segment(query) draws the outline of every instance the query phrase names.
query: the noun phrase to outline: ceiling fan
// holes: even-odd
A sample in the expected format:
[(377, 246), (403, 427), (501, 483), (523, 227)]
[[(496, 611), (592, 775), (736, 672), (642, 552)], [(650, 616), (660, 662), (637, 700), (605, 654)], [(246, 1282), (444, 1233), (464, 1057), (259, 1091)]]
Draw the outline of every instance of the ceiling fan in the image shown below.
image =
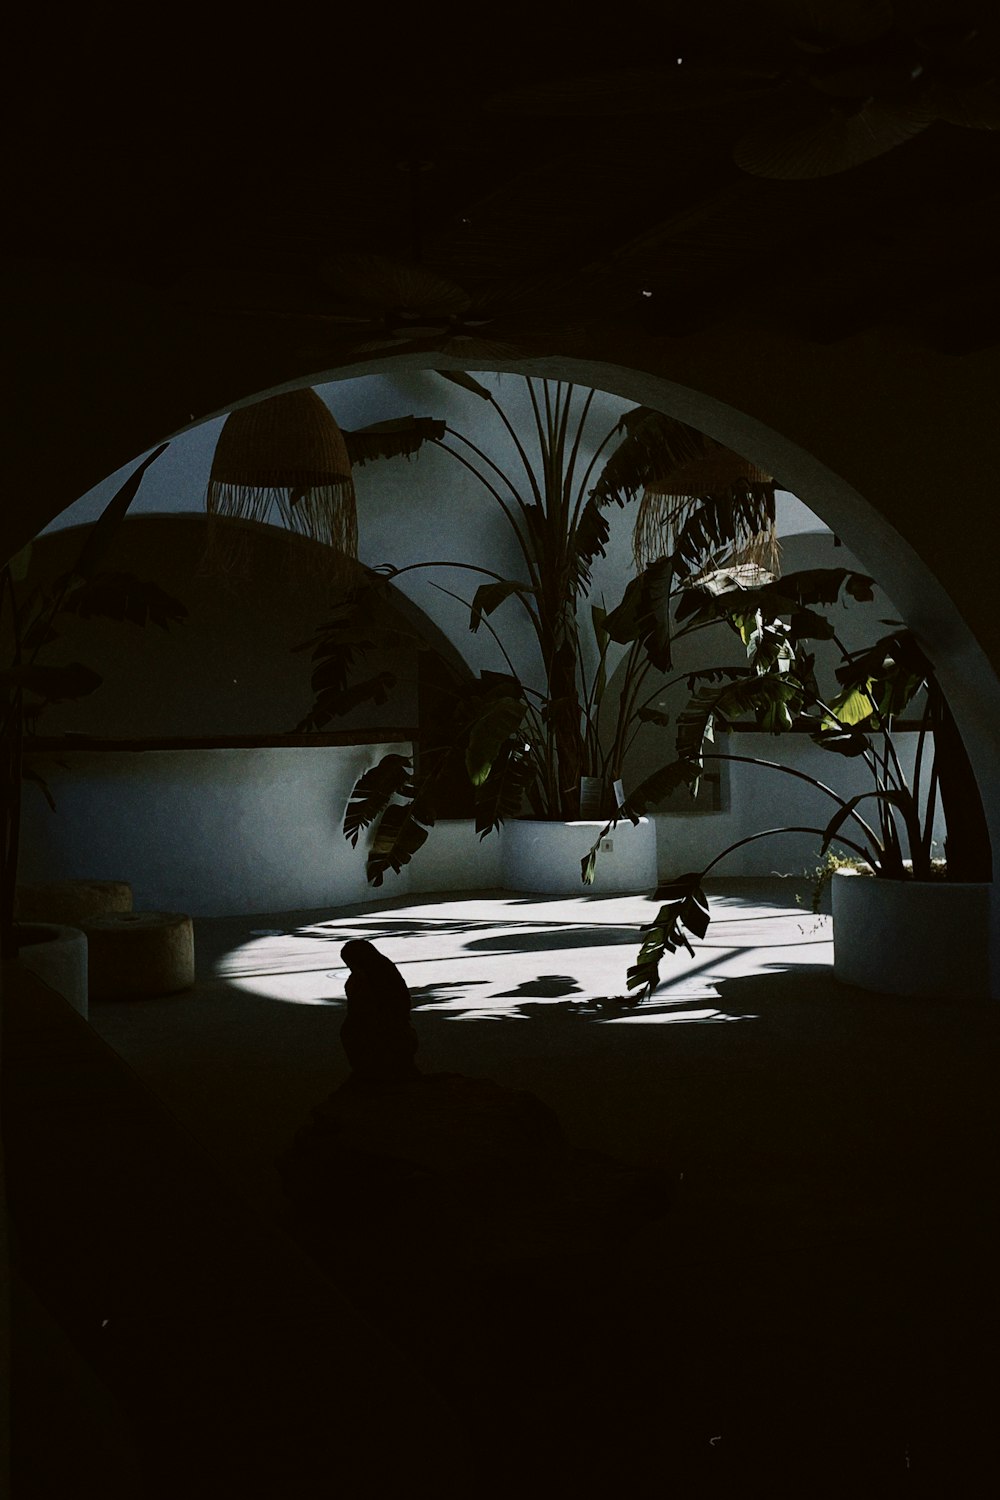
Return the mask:
[[(418, 262), (375, 253), (352, 253), (329, 258), (319, 268), (324, 291), (310, 297), (308, 306), (288, 304), (286, 280), (276, 277), (259, 297), (252, 277), (244, 278), (241, 304), (223, 309), (230, 315), (270, 318), (302, 326), (303, 342), (295, 352), (316, 367), (360, 355), (437, 352), (469, 361), (544, 357), (568, 337), (578, 342), (597, 314), (597, 298), (588, 304), (580, 279), (568, 275), (547, 276), (504, 282), (502, 290), (491, 290), (475, 295), (445, 275)], [(220, 311), (218, 296), (228, 297), (234, 277), (189, 281), (185, 296), (209, 296)]]

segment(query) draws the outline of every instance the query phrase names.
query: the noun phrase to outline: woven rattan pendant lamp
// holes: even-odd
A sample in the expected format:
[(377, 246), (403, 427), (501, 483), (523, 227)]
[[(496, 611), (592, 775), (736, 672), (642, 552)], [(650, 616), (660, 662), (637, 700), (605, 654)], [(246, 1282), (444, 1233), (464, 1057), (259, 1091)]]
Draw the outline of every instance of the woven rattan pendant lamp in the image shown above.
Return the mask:
[(216, 446), (207, 489), (206, 506), (209, 519), (209, 562), (239, 572), (240, 528), (217, 526), (220, 520), (266, 523), (276, 519), (288, 530), (321, 545), (298, 549), (310, 569), (332, 579), (344, 577), (357, 557), (358, 536), (355, 493), (348, 451), (342, 434), (328, 407), (314, 391), (307, 388), (282, 394), (232, 412), (225, 421)]
[[(681, 531), (702, 502), (708, 499), (728, 501), (726, 523), (731, 534), (726, 539), (725, 555), (715, 558), (715, 566), (751, 564), (773, 573), (778, 571), (779, 547), (775, 529), (773, 500), (775, 484), (771, 475), (738, 454), (702, 434), (691, 433), (691, 451), (646, 480), (633, 534), (633, 548), (636, 565), (641, 570), (660, 558), (672, 554)], [(758, 520), (762, 501), (771, 518), (763, 529), (749, 522), (752, 513)]]

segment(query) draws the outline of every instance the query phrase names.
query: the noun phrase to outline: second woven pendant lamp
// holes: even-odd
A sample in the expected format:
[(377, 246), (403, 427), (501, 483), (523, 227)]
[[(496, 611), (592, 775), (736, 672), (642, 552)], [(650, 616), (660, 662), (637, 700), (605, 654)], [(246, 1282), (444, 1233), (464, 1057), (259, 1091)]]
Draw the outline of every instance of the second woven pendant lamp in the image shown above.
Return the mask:
[[(738, 454), (702, 434), (692, 434), (693, 451), (646, 480), (633, 534), (633, 548), (636, 565), (640, 570), (674, 551), (680, 532), (700, 501), (710, 498), (732, 501), (730, 546), (727, 564), (750, 563), (777, 572), (779, 551), (774, 522), (774, 477)], [(746, 502), (746, 509), (759, 512), (761, 502), (770, 512), (770, 521), (763, 527), (742, 524), (740, 501)]]
[(300, 549), (309, 569), (333, 580), (346, 576), (357, 557), (358, 536), (355, 492), (347, 446), (332, 413), (316, 392), (306, 387), (235, 410), (226, 419), (216, 446), (206, 494), (210, 564), (238, 572), (240, 563), (239, 528), (214, 525), (220, 520), (266, 523), (276, 521), (290, 531), (321, 545)]

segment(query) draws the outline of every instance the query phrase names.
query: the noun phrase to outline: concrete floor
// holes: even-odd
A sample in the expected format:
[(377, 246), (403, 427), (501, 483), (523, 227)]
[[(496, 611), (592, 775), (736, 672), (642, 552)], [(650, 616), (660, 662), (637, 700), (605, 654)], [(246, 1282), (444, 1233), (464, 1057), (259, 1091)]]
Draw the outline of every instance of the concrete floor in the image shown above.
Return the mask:
[(347, 938), (366, 937), (398, 965), (411, 989), (423, 1069), (482, 1076), (535, 1093), (554, 1109), (571, 1141), (635, 1165), (665, 1168), (678, 1184), (674, 1208), (630, 1241), (623, 1263), (593, 1272), (593, 1307), (622, 1334), (614, 1370), (583, 1369), (571, 1444), (602, 1428), (602, 1454), (629, 1452), (685, 1480), (679, 1494), (880, 1494), (991, 1494), (998, 1477), (991, 1447), (997, 1397), (997, 1171), (1000, 1008), (869, 995), (833, 980), (829, 921), (812, 917), (801, 882), (723, 881), (711, 886), (712, 927), (693, 957), (668, 958), (659, 991), (637, 1006), (624, 979), (655, 903), (643, 897), (535, 899), (501, 891), (391, 900), (330, 912), (284, 913), (195, 922), (199, 977), (194, 991), (153, 1001), (92, 1004), (91, 1020), (255, 1208), (281, 1221), (285, 1207), (273, 1161), (314, 1106), (348, 1076), (338, 1040), (345, 973), (338, 954)]
[(641, 1123), (659, 1088), (661, 1069), (706, 1046), (679, 1036), (709, 1026), (761, 1024), (741, 998), (770, 974), (787, 995), (808, 979), (829, 987), (832, 958), (829, 919), (812, 916), (804, 883), (774, 879), (713, 884), (711, 929), (692, 957), (678, 953), (664, 962), (656, 995), (639, 1004), (625, 976), (658, 903), (645, 896), (535, 897), (500, 891), (444, 894), (321, 910), (195, 920), (197, 981), (193, 991), (152, 1000), (92, 1003), (90, 1021), (260, 1207), (276, 1207), (272, 1157), (305, 1113), (348, 1075), (338, 1038), (344, 1005), (341, 948), (349, 938), (366, 937), (399, 967), (411, 991), (422, 1068), (482, 1075), (538, 1092), (568, 1117), (566, 1127), (584, 1143), (647, 1158), (670, 1154), (670, 1137)]

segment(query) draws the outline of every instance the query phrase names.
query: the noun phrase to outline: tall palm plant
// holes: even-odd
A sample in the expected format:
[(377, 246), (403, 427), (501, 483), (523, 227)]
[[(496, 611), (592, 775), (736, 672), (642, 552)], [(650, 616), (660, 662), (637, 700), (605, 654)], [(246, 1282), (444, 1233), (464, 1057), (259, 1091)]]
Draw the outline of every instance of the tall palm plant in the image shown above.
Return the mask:
[[(669, 475), (698, 456), (728, 452), (682, 422), (640, 405), (595, 433), (594, 391), (544, 379), (522, 378), (532, 419), (523, 433), (491, 391), (464, 373), (445, 376), (481, 397), (509, 442), (512, 462), (505, 468), (471, 437), (447, 426), (424, 439), (441, 449), (483, 485), (514, 542), (520, 565), (517, 578), (465, 558), (442, 558), (368, 572), (306, 646), (313, 649), (315, 704), (299, 728), (319, 729), (366, 697), (382, 702), (392, 685), (391, 672), (358, 681), (354, 671), (367, 650), (388, 638), (369, 627), (371, 591), (415, 569), (461, 568), (481, 580), (468, 598), (444, 589), (468, 609), (470, 630), (490, 632), (502, 668), (454, 685), (450, 711), (412, 760), (389, 754), (358, 779), (347, 809), (343, 832), (353, 843), (374, 823), (367, 876), (377, 886), (388, 868), (400, 870), (425, 840), (445, 794), (463, 781), (473, 789), (477, 830), (484, 836), (527, 808), (538, 819), (566, 820), (610, 814), (623, 800), (621, 781), (625, 756), (640, 725), (664, 719), (654, 703), (663, 686), (648, 690), (647, 676), (670, 669), (672, 596), (683, 583), (712, 569), (736, 565), (774, 537), (774, 482), (768, 477), (729, 483), (712, 493), (682, 495), (659, 527), (659, 545), (651, 547), (648, 514), (641, 528), (645, 549), (619, 602), (609, 611), (592, 596), (592, 565), (605, 554), (610, 535), (607, 507), (639, 501), (639, 517), (653, 492), (660, 500)], [(506, 604), (520, 609), (538, 653), (535, 680), (517, 671), (493, 617)], [(618, 690), (610, 696), (613, 643), (625, 647)]]

